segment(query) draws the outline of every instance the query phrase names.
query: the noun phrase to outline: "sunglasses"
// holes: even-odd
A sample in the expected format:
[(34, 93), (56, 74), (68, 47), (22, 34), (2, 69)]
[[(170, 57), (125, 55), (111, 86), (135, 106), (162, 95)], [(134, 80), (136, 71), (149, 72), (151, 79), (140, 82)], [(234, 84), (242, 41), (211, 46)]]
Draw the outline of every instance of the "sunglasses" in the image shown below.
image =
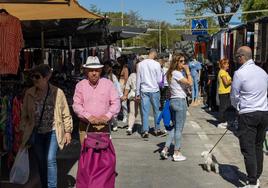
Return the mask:
[(241, 54), (238, 54), (240, 55), (236, 55), (236, 58), (239, 58), (245, 55)]
[(33, 79), (38, 80), (42, 77), (38, 74), (33, 74), (31, 77)]
[(177, 62), (185, 64), (186, 61), (184, 60), (178, 60)]

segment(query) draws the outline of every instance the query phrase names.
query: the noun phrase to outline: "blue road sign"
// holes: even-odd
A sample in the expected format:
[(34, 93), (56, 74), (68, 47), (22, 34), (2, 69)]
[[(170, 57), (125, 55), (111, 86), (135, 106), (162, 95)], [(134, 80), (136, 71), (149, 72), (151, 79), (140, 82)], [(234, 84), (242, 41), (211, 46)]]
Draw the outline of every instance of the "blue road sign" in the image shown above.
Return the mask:
[(193, 19), (192, 22), (192, 34), (195, 35), (207, 35), (208, 33), (207, 31), (208, 27), (208, 23), (206, 19), (202, 19), (198, 20)]

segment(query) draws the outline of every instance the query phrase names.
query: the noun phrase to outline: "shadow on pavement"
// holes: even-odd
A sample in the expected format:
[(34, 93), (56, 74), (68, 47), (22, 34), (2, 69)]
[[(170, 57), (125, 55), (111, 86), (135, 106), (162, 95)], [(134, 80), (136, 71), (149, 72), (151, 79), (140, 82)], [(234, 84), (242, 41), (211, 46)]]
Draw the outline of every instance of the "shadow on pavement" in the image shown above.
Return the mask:
[[(152, 152), (154, 153), (159, 153), (159, 155), (165, 146), (165, 142), (162, 142), (156, 145), (158, 148), (157, 149)], [(175, 145), (171, 144), (168, 151), (168, 155), (171, 156), (174, 154), (174, 146)]]
[(79, 159), (80, 151), (81, 146), (79, 141), (77, 140), (73, 140), (70, 145), (65, 148), (61, 151), (58, 152), (57, 162), (58, 166), (58, 188), (67, 188), (74, 187), (76, 181), (75, 179), (76, 174), (76, 170), (73, 170), (71, 173), (71, 170), (78, 160)]
[(218, 120), (213, 120), (209, 119), (205, 121), (207, 121), (207, 122), (215, 126), (216, 128), (218, 126), (219, 122)]
[[(232, 184), (236, 187), (240, 187), (244, 185), (245, 185), (247, 178), (246, 174), (245, 174), (240, 171), (239, 172), (239, 168), (233, 165), (225, 164), (219, 164), (219, 174), (223, 179)], [(202, 169), (208, 173), (215, 173), (215, 169), (214, 168), (210, 169), (213, 171), (208, 172), (205, 166), (205, 164), (199, 164), (199, 167), (200, 165)]]
[(245, 185), (247, 178), (246, 174), (242, 173), (244, 172), (239, 171), (239, 168), (237, 166), (226, 164), (219, 164), (219, 173), (222, 178), (227, 181), (231, 183), (235, 186), (237, 187)]

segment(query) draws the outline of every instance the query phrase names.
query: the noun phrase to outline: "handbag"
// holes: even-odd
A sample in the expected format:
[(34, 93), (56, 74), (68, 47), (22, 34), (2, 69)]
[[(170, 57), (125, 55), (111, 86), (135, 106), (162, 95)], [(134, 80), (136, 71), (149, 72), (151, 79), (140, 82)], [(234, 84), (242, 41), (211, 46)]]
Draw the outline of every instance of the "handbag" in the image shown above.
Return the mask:
[(43, 116), (45, 105), (45, 104), (47, 100), (47, 96), (48, 98), (50, 88), (48, 84), (48, 87), (46, 95), (42, 108), (41, 114), (39, 120), (39, 122), (37, 126), (34, 126), (34, 127), (30, 136), (27, 142), (26, 141), (26, 145), (32, 146), (35, 142), (38, 129), (38, 128), (41, 124), (41, 123)]
[(107, 134), (105, 133), (87, 133), (85, 140), (85, 146), (86, 148), (90, 148), (98, 150), (107, 149), (109, 145), (109, 136), (107, 140)]
[[(116, 171), (115, 173), (116, 160), (115, 151), (112, 143), (110, 138), (110, 134), (105, 132), (88, 132), (87, 133), (83, 143), (81, 150), (78, 166), (76, 185), (76, 188), (115, 188), (115, 181)], [(88, 125), (86, 130), (88, 131)]]

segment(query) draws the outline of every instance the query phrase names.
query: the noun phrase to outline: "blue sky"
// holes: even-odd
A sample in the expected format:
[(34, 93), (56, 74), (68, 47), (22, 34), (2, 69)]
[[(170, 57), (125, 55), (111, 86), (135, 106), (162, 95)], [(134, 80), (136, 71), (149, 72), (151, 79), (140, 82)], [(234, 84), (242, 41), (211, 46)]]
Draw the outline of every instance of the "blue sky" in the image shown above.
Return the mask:
[(179, 23), (176, 19), (176, 10), (178, 10), (180, 6), (183, 6), (183, 4), (177, 4), (173, 5), (166, 2), (166, 0), (78, 0), (78, 2), (82, 5), (87, 8), (89, 8), (91, 4), (93, 4), (97, 6), (100, 10), (105, 12), (112, 11), (121, 12), (122, 10), (121, 2), (123, 2), (124, 7), (123, 11), (125, 12), (129, 12), (130, 10), (137, 11), (140, 16), (144, 19), (150, 19), (157, 20), (166, 21), (173, 24), (179, 24)]
[[(122, 7), (121, 5), (123, 1), (123, 11), (125, 12), (129, 12), (130, 10), (137, 11), (141, 18), (151, 20), (151, 19), (160, 21), (164, 21), (169, 22), (169, 23), (179, 25), (180, 23), (175, 19), (179, 16), (175, 15), (175, 14), (177, 10), (181, 10), (184, 8), (183, 3), (175, 4), (170, 4), (165, 1), (167, 0), (78, 0), (79, 3), (83, 6), (87, 8), (89, 8), (91, 4), (92, 4), (96, 5), (99, 10), (106, 12), (110, 11), (115, 12), (120, 12), (122, 11)], [(239, 21), (236, 15), (231, 21), (232, 22), (239, 22)]]

